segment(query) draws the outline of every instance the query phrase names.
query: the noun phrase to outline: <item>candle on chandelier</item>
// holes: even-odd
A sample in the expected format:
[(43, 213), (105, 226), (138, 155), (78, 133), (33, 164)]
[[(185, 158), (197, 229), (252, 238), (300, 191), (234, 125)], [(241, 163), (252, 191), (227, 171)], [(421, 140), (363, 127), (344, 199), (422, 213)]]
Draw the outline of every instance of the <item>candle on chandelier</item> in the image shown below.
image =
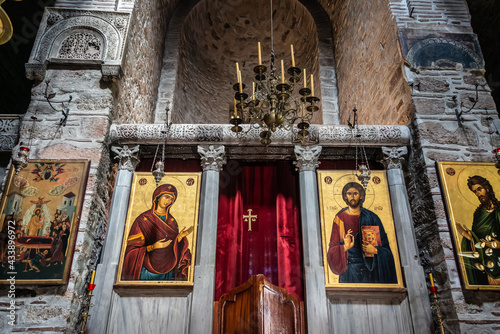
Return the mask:
[(95, 274), (95, 270), (93, 270), (92, 273), (90, 284), (94, 284)]
[(239, 76), (238, 74), (239, 80), (239, 93), (242, 93), (243, 92), (242, 83), (241, 75), (241, 71), (238, 72)]
[(236, 67), (237, 81), (239, 84), (240, 80), (240, 74), (238, 62), (236, 62)]
[(255, 100), (255, 82), (252, 82), (252, 99)]
[(432, 273), (429, 273), (430, 281), (432, 287), (434, 288), (435, 285), (434, 284), (433, 276)]
[(311, 74), (310, 78), (311, 92), (311, 96), (314, 96), (314, 86), (313, 75)]
[(304, 83), (303, 87), (306, 88), (307, 88), (307, 82), (306, 69), (303, 69), (303, 77)]
[(261, 44), (262, 43), (258, 42), (258, 64), (261, 65), (262, 65), (261, 50)]
[(284, 60), (281, 60), (281, 83), (285, 83), (285, 79), (284, 64)]
[(305, 106), (303, 102), (302, 104), (302, 121), (304, 119), (305, 115)]
[(234, 100), (234, 118), (237, 118), (237, 112), (236, 99), (232, 99)]
[(293, 45), (290, 46), (291, 50), (291, 55), (292, 67), (295, 67), (295, 63), (294, 52)]

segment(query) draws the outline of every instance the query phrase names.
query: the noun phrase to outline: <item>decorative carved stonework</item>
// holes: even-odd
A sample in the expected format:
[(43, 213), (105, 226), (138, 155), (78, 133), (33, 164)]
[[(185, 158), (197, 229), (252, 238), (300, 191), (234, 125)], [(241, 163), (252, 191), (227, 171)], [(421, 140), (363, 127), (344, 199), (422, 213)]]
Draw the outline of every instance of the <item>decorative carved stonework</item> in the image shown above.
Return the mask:
[(101, 59), (102, 44), (100, 38), (91, 33), (80, 32), (71, 35), (64, 40), (59, 51), (58, 58), (65, 59)]
[(386, 168), (387, 169), (402, 169), (402, 162), (404, 161), (404, 157), (402, 157), (408, 153), (407, 146), (402, 146), (404, 147), (382, 147), (382, 151), (385, 156), (382, 162)]
[(113, 79), (117, 79), (121, 78), (122, 73), (121, 70), (121, 66), (119, 65), (101, 65), (102, 79), (105, 81), (110, 81)]
[[(75, 59), (79, 60), (78, 64), (84, 67), (87, 60), (89, 65), (102, 64), (102, 66), (121, 66), (123, 58), (125, 43), (130, 22), (130, 13), (105, 11), (87, 11), (58, 8), (46, 8), (38, 32), (29, 62), (26, 66), (26, 74), (28, 78), (40, 81), (44, 79), (46, 67), (40, 65), (55, 63), (62, 65), (66, 64), (74, 66)], [(114, 69), (113, 73), (119, 72)], [(102, 72), (110, 72), (106, 70)]]
[(321, 146), (302, 146), (296, 145), (294, 150), (296, 157), (297, 161), (293, 162), (296, 166), (296, 170), (300, 172), (307, 171), (315, 171), (319, 164), (318, 159), (320, 155), (322, 148)]
[(206, 146), (198, 145), (198, 152), (201, 157), (201, 165), (204, 171), (208, 171), (210, 170), (220, 172), (222, 169), (224, 164), (226, 164), (225, 149), (224, 145), (216, 146), (212, 145)]
[(13, 149), (18, 137), (20, 122), (19, 116), (15, 115), (2, 115), (0, 118), (0, 151), (9, 151)]
[[(356, 137), (347, 125), (313, 125), (310, 130), (315, 133), (321, 146), (344, 146), (357, 143), (367, 146), (401, 146), (410, 144), (410, 132), (408, 127), (399, 125), (360, 125)], [(174, 144), (213, 142), (230, 145), (237, 142), (242, 143), (260, 145), (259, 129), (253, 129), (239, 137), (230, 130), (232, 125), (215, 125), (179, 124), (173, 124), (170, 128), (167, 139), (169, 143)], [(164, 139), (164, 124), (125, 124), (119, 125), (113, 124), (110, 129), (110, 135), (113, 142), (129, 143), (154, 144), (162, 143)], [(292, 137), (290, 131), (278, 130), (272, 134), (273, 144), (280, 145), (292, 145)]]
[(130, 148), (126, 144), (121, 147), (117, 146), (114, 146), (110, 149), (117, 155), (115, 159), (119, 160), (119, 170), (125, 170), (129, 171), (134, 172), (136, 167), (139, 162), (138, 153), (140, 148), (139, 144)]

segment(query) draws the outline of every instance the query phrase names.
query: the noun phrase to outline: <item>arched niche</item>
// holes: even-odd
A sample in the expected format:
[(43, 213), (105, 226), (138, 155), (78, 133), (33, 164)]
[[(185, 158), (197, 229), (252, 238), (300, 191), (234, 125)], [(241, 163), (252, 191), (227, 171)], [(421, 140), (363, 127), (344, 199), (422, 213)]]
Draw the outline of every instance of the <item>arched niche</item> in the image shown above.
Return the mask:
[[(263, 63), (270, 68), (271, 36), (270, 4), (268, 0), (258, 0), (254, 2), (224, 0), (220, 1), (203, 0), (184, 2), (179, 5), (170, 22), (165, 43), (165, 50), (155, 115), (155, 124), (164, 122), (166, 106), (172, 111), (171, 120), (178, 124), (228, 124), (228, 111), (234, 95), (232, 87), (236, 80), (235, 62), (239, 62), (243, 80), (250, 87), (254, 79), (253, 68), (257, 63), (257, 42), (261, 42)], [(323, 108), (317, 114), (313, 122), (319, 124), (334, 124), (338, 122), (337, 92), (334, 67), (331, 25), (326, 14), (317, 2), (310, 1), (302, 3), (296, 0), (288, 0), (273, 3), (273, 25), (274, 37), (273, 41), (277, 68), (282, 58), (287, 69), (290, 65), (290, 44), (294, 45), (296, 66), (306, 68), (308, 76), (314, 74), (316, 95), (323, 99)]]

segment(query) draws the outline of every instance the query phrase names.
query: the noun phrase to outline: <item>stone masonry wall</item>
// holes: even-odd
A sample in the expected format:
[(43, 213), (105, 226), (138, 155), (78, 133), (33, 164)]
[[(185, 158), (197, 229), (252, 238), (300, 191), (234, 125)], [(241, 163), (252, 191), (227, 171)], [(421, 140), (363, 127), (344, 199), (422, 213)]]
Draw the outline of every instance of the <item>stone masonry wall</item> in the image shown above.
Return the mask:
[(334, 5), (329, 6), (329, 13), (333, 22), (334, 34), (335, 56), (339, 97), (339, 104), (341, 124), (346, 124), (356, 101), (357, 104), (359, 124), (407, 124), (411, 118), (412, 106), (409, 86), (404, 77), (403, 66), (403, 61), (398, 43), (396, 25), (391, 13), (387, 0), (367, 1), (347, 0), (345, 1), (336, 1)]
[(131, 123), (136, 124), (153, 123), (155, 107), (162, 64), (163, 48), (166, 30), (173, 8), (179, 0), (137, 0), (131, 23), (127, 48), (123, 68), (123, 78), (113, 84), (116, 111), (112, 117), (119, 123)]
[[(112, 99), (110, 90), (100, 88), (101, 71), (95, 70), (48, 70), (45, 79), (50, 80), (49, 93), (56, 93), (56, 100), (67, 100), (71, 94), (73, 98), (69, 106), (70, 112), (66, 126), (58, 126), (61, 114), (53, 110), (44, 99), (45, 82), (32, 89), (32, 100), (23, 122), (20, 132), (22, 142), (27, 145), (30, 132), (33, 128), (33, 138), (30, 155), (30, 159), (90, 159), (90, 170), (84, 200), (68, 285), (48, 287), (17, 285), (15, 298), (17, 319), (14, 328), (7, 324), (8, 319), (5, 313), (9, 302), (5, 286), (0, 287), (0, 303), (2, 316), (0, 318), (0, 333), (23, 332), (73, 332), (81, 315), (81, 297), (85, 292), (85, 285), (90, 278), (89, 273), (94, 268), (102, 242), (103, 231), (107, 217), (108, 190), (101, 185), (106, 184), (109, 165), (109, 155), (106, 144), (106, 139), (110, 122), (109, 114), (112, 107)], [(31, 116), (37, 116), (37, 121), (32, 129)]]
[[(455, 56), (452, 52), (449, 58), (431, 59), (425, 67), (412, 62), (407, 61), (406, 77), (411, 87), (416, 112), (411, 124), (413, 139), (409, 161), (407, 182), (421, 259), (427, 273), (434, 273), (446, 333), (492, 333), (500, 329), (500, 318), (495, 309), (500, 306), (500, 292), (464, 291), (461, 286), (449, 227), (435, 165), (436, 161), (480, 161), (493, 162), (492, 145), (498, 145), (498, 138), (492, 137), (493, 122), (498, 121), (497, 113), (490, 89), (483, 76), (482, 64), (472, 64), (465, 61), (448, 61)], [(464, 50), (464, 55), (481, 54), (474, 44), (474, 36), (470, 27), (470, 19), (465, 1), (458, 0), (436, 1), (399, 1), (389, 3), (398, 25), (402, 46), (416, 36), (419, 41), (435, 41), (452, 44), (456, 55)], [(476, 84), (478, 89), (478, 101), (474, 108), (462, 115), (461, 126), (458, 121), (454, 111), (468, 110), (472, 107), (475, 96)], [(411, 58), (408, 51), (407, 60)]]

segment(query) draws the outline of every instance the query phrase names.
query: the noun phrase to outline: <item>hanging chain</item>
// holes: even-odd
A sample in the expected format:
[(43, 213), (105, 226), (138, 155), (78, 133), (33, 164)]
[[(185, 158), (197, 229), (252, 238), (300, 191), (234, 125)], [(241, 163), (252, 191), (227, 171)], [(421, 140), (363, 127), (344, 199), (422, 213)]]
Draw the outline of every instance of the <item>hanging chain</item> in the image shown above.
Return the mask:
[(356, 149), (355, 160), (355, 164), (356, 174), (358, 171), (358, 143), (356, 140), (356, 147), (355, 145)]
[(270, 0), (270, 10), (271, 28), (271, 49), (272, 53), (274, 53), (273, 36), (273, 5), (272, 0)]
[(32, 123), (32, 125), (30, 131), (30, 133), (28, 141), (28, 148), (32, 149), (31, 148), (31, 147), (33, 136), (34, 131), (35, 123), (37, 119), (37, 117), (36, 117), (38, 109), (36, 107), (35, 109), (35, 113), (32, 117), (31, 115)]
[(364, 159), (366, 163), (366, 164), (367, 167), (369, 172), (370, 168), (366, 153), (364, 146), (360, 146), (362, 147), (362, 151), (364, 156)]
[(153, 172), (154, 167), (156, 160), (157, 155), (159, 147), (159, 145), (158, 143), (155, 154), (151, 168), (151, 170), (149, 171)]

